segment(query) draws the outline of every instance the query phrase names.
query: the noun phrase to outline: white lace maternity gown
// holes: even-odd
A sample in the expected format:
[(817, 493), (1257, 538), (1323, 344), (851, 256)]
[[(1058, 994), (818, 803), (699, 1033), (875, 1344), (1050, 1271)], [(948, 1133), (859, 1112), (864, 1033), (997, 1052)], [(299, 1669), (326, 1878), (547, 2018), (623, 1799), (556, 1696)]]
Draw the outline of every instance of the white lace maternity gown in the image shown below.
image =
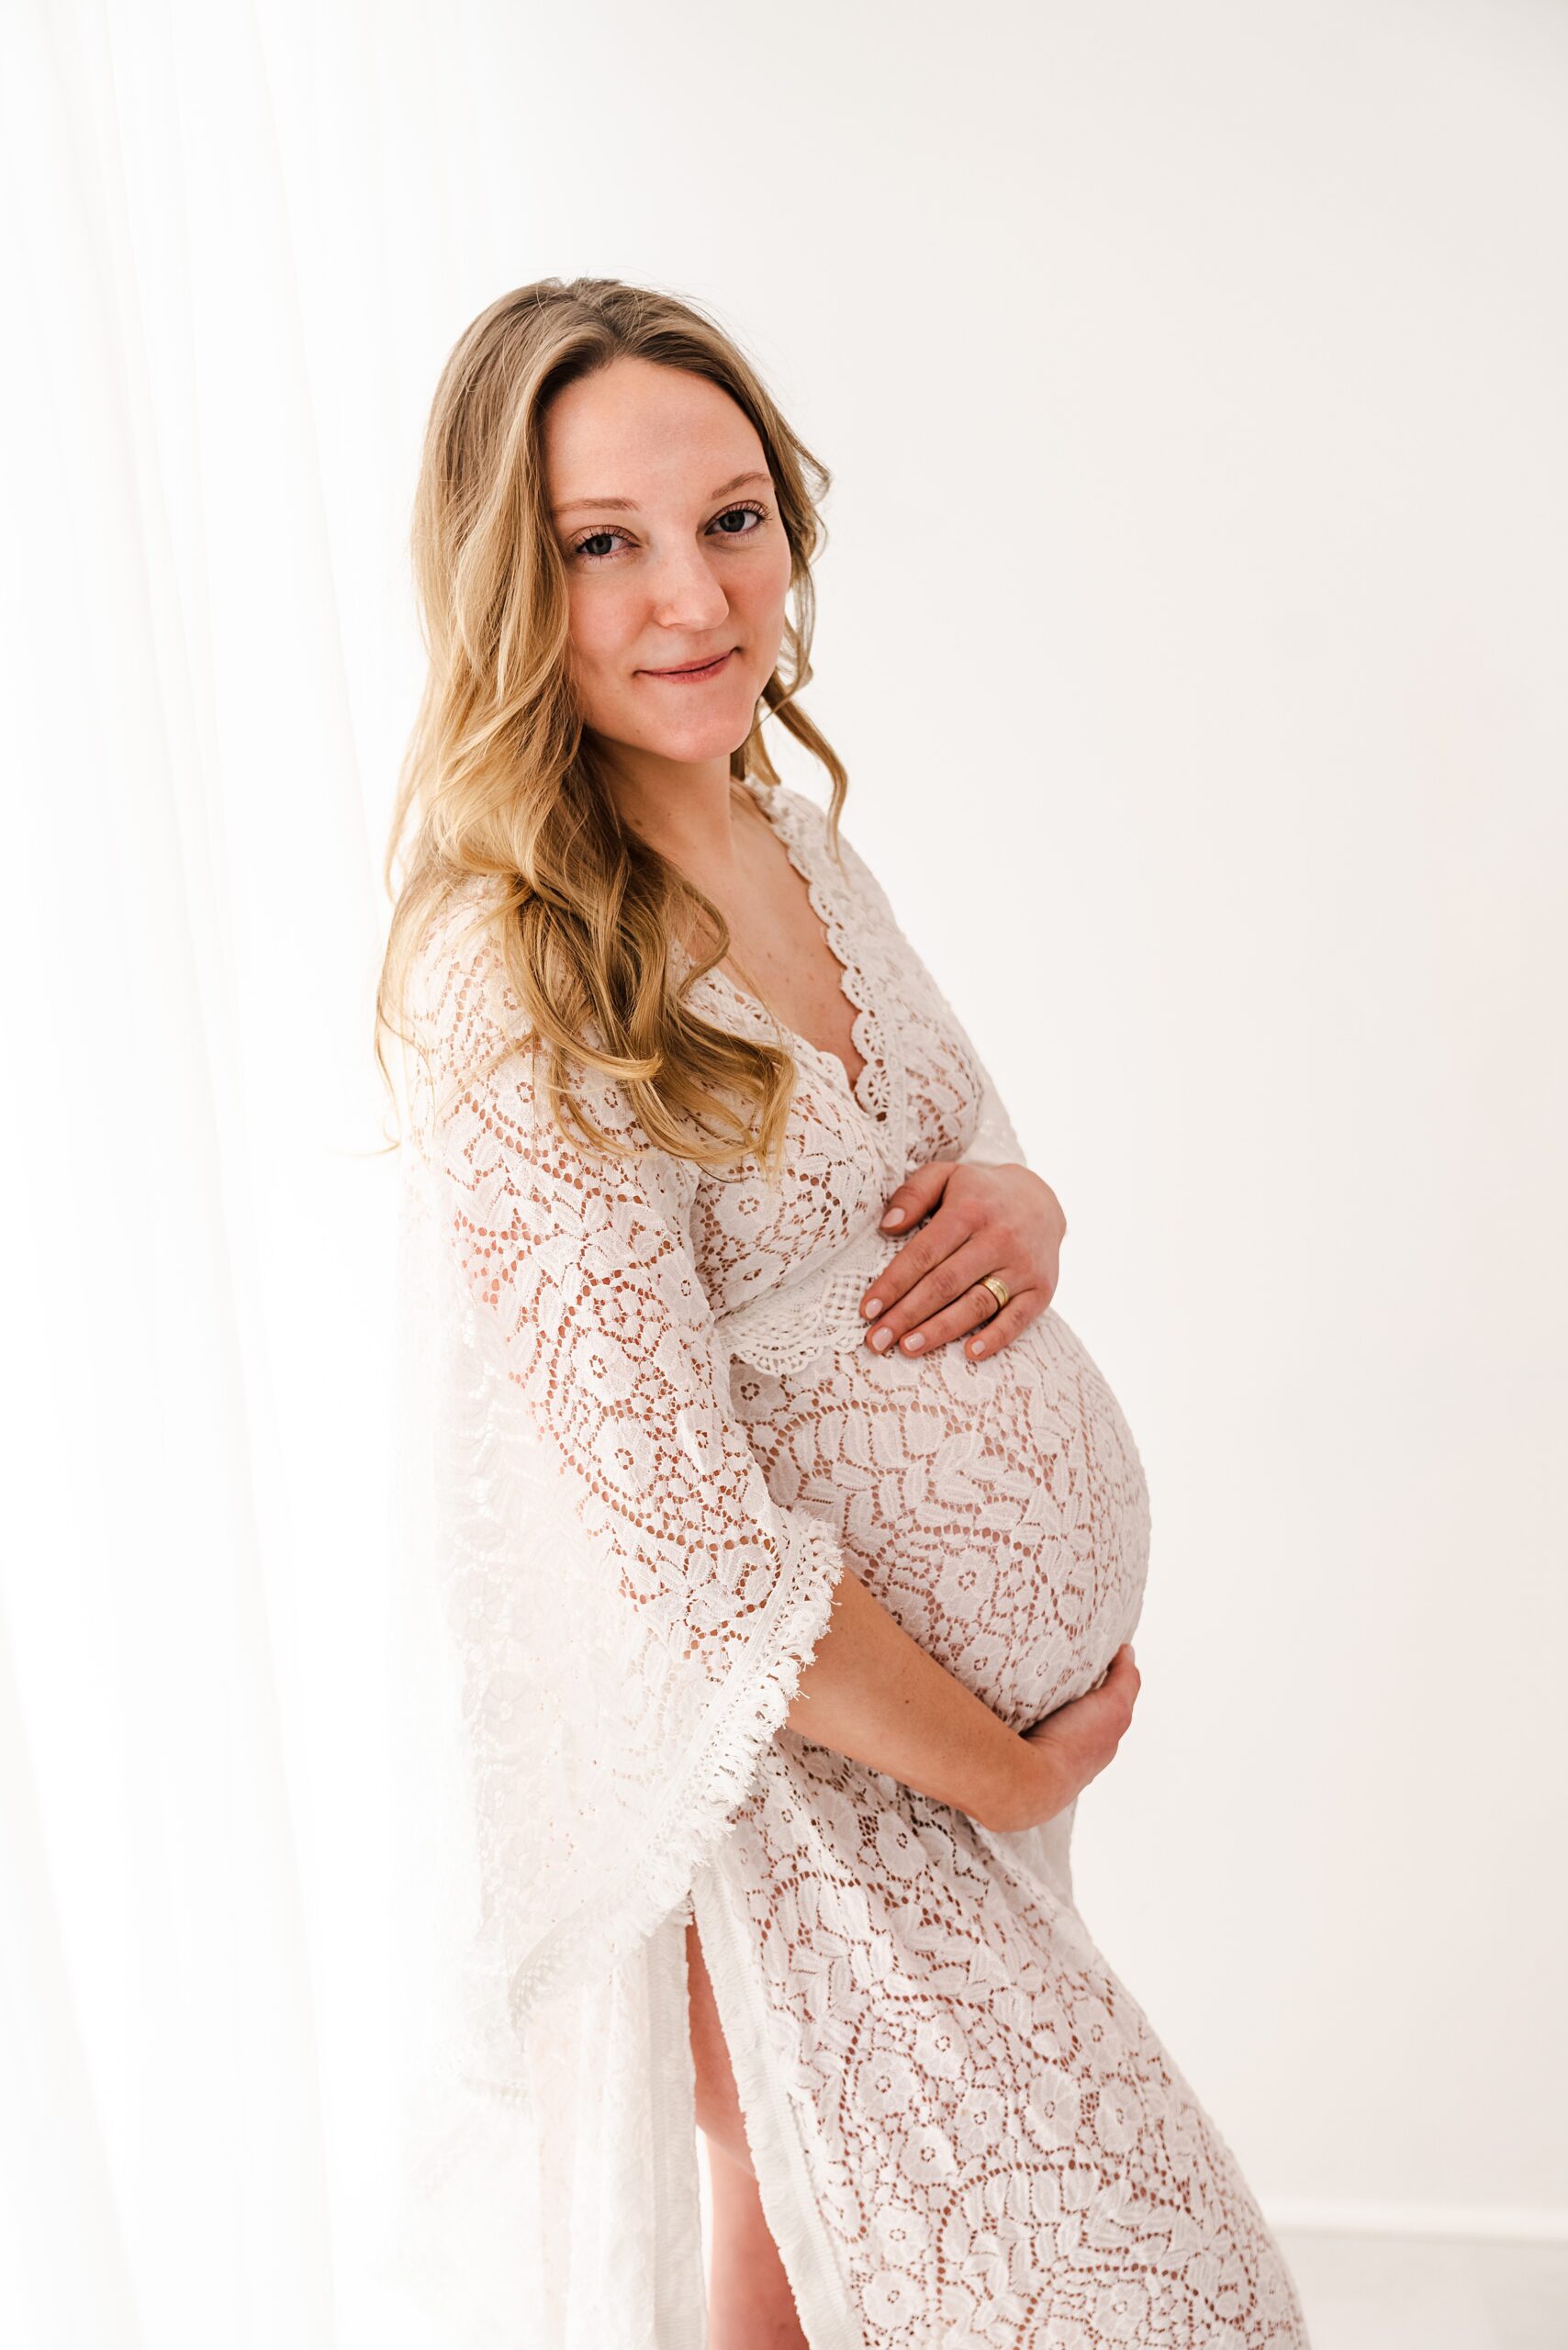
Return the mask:
[[(844, 1559), (915, 1639), (1015, 1729), (1026, 1727), (1092, 1685), (1139, 1618), (1148, 1552), (1148, 1499), (1135, 1439), (1090, 1352), (1054, 1308), (992, 1358), (870, 1352), (857, 1300), (902, 1243), (876, 1227), (894, 1184), (933, 1157), (1020, 1159), (1016, 1137), (966, 1034), (847, 839), (839, 870), (820, 807), (800, 792), (752, 784), (843, 964), (861, 1072), (790, 1035), (799, 1070), (784, 1186), (771, 1193), (754, 1166), (717, 1177), (661, 1158), (654, 1183), (531, 1131), (509, 1148), (505, 1096), (493, 1093), (454, 1158), (467, 1196), (457, 1239), (469, 1290), (506, 1318), (510, 1345), (601, 1554), (643, 1605), (704, 1562), (763, 1555), (771, 1572), (734, 1569), (718, 1605), (678, 1598), (679, 1647), (721, 1692), (745, 1630), (778, 1605), (779, 1557), (796, 1571), (796, 1595), (745, 1694), (753, 1731), (721, 1746), (700, 1842), (652, 1885), (639, 1923), (668, 1953), (694, 1915), (718, 2002), (767, 2214), (812, 2350), (1098, 2350), (1127, 2343), (1170, 2350), (1305, 2350), (1306, 2333), (1288, 2269), (1226, 2143), (1073, 1905), (1068, 1857), (1072, 1811), (1029, 1835), (1003, 1836), (790, 1729), (781, 1718)], [(689, 2114), (689, 2053), (674, 1980), (654, 2023), (661, 2099)], [(697, 983), (692, 1004), (722, 1025), (778, 1037), (768, 1014), (716, 969)], [(664, 2350), (696, 2350), (701, 2325), (673, 2292), (637, 2337)], [(562, 2343), (595, 2340), (577, 2284), (552, 2317)], [(471, 1020), (462, 980), (437, 991), (437, 1025), (452, 1037)], [(664, 2179), (644, 2225), (674, 2229), (677, 2188)], [(525, 1261), (537, 1271), (532, 1338), (516, 1298)], [(679, 2208), (689, 2277), (689, 2174), (680, 2170)], [(622, 2021), (594, 2026), (607, 2065)]]

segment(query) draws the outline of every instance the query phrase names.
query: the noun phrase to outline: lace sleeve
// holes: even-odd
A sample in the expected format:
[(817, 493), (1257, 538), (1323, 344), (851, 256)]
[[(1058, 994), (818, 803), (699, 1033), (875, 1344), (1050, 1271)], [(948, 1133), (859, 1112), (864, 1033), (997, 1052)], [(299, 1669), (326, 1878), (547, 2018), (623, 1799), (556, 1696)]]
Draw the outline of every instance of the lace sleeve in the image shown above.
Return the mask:
[[(970, 1142), (960, 1154), (960, 1158), (991, 1164), (1027, 1165), (1023, 1148), (993, 1080), (965, 1035), (967, 1049), (980, 1076), (981, 1098), (977, 1131)], [(964, 1033), (954, 1016), (954, 1027)]]
[(729, 1393), (729, 1355), (703, 1286), (688, 1232), (696, 1170), (646, 1144), (616, 1087), (579, 1070), (575, 1090), (600, 1125), (641, 1147), (633, 1160), (599, 1154), (556, 1126), (520, 1034), (521, 1013), (493, 938), (453, 946), (449, 931), (423, 962), (414, 1006), (425, 1071), (411, 1086), (408, 1282), (425, 1303), (408, 1337), (420, 1418), (439, 1431), (431, 1505), (422, 1519), (455, 1670), (478, 1975), (491, 1981), (498, 2063), (507, 2063), (503, 2004), (513, 2029), (557, 1983), (610, 1964), (666, 1916), (742, 1799), (825, 1628), (845, 1556), (827, 1520), (775, 1504)]
[(840, 834), (845, 867), (872, 915), (898, 939), (902, 954), (918, 966), (926, 986), (975, 1073), (980, 1096), (975, 1134), (959, 1156), (960, 1161), (1027, 1165), (1023, 1148), (995, 1083), (949, 1001), (902, 932), (885, 890), (847, 837)]

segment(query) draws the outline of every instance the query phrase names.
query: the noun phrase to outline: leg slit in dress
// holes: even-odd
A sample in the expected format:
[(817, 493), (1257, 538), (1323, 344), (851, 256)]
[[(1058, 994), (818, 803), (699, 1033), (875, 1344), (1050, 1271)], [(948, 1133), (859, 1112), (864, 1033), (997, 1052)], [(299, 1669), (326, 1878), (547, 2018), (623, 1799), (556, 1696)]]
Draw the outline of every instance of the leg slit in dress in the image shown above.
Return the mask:
[(783, 2265), (811, 2350), (861, 2350), (857, 2325), (851, 2314), (851, 2297), (820, 2214), (804, 2147), (776, 2052), (767, 2038), (767, 2010), (724, 1878), (722, 1850), (692, 1880), (691, 1905), (734, 2079), (763, 2213)]

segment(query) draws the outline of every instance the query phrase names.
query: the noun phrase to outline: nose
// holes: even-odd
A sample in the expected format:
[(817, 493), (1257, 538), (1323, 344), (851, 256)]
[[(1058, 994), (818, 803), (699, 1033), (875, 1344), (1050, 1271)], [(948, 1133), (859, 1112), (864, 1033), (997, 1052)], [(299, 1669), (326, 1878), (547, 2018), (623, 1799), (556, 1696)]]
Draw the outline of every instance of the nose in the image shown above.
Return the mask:
[(695, 639), (722, 622), (729, 611), (729, 599), (711, 559), (702, 549), (693, 547), (675, 550), (659, 557), (652, 584), (653, 617), (657, 627)]

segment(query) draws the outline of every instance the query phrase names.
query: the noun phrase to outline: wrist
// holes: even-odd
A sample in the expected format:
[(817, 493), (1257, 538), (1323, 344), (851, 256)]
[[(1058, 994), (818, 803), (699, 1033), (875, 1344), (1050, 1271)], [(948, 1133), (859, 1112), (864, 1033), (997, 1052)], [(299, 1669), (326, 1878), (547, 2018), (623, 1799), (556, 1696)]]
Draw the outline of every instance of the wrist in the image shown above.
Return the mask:
[(1048, 1737), (1015, 1734), (1009, 1777), (997, 1815), (988, 1824), (998, 1833), (1020, 1832), (1041, 1825), (1064, 1807), (1070, 1796), (1065, 1784), (1060, 1756)]

